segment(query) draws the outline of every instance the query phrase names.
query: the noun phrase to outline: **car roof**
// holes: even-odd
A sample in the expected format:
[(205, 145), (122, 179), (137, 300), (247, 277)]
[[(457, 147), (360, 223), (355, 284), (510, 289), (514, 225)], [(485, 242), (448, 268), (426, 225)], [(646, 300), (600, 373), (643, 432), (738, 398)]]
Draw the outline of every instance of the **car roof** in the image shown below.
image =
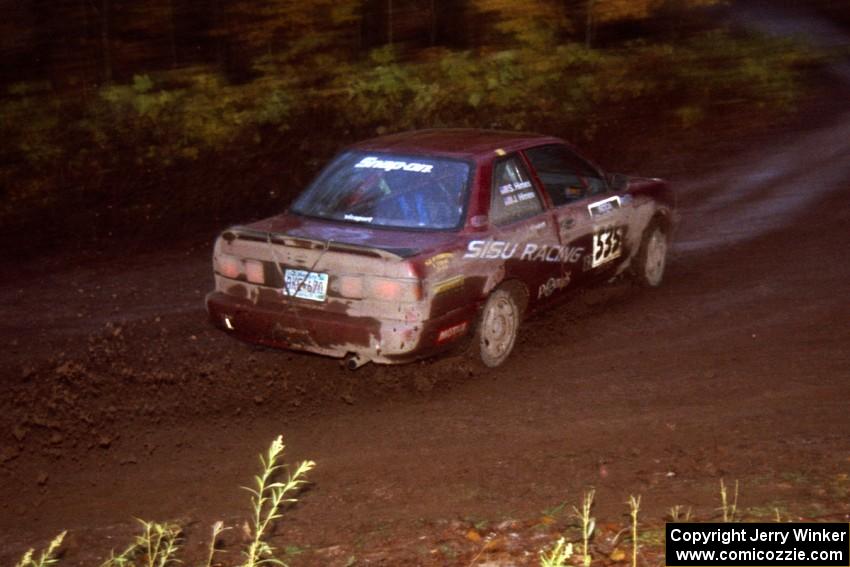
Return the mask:
[(461, 158), (480, 158), (503, 152), (508, 153), (533, 146), (549, 143), (564, 143), (562, 139), (534, 133), (479, 129), (454, 129), (431, 129), (410, 131), (373, 138), (354, 144), (351, 149), (366, 151), (389, 152), (404, 154), (422, 154)]

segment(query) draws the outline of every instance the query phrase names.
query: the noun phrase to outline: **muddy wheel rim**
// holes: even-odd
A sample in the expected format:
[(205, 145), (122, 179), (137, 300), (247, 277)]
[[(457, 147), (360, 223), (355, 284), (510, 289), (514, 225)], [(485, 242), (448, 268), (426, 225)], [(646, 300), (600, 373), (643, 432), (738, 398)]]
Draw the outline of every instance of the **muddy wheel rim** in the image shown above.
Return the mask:
[(494, 359), (499, 359), (507, 355), (513, 344), (516, 332), (517, 320), (516, 310), (509, 300), (505, 298), (499, 298), (489, 307), (483, 322), (482, 347), (489, 356)]
[(645, 278), (650, 285), (657, 285), (661, 282), (665, 268), (667, 247), (666, 239), (660, 230), (654, 230), (647, 244), (645, 272)]

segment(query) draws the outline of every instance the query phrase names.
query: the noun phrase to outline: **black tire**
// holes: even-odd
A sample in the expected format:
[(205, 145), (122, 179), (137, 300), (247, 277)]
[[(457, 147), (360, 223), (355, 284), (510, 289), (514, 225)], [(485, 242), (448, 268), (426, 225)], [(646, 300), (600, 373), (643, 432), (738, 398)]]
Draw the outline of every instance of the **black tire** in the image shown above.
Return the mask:
[(639, 251), (635, 258), (634, 269), (635, 278), (642, 285), (646, 287), (657, 287), (661, 285), (666, 267), (666, 261), (669, 242), (666, 233), (658, 222), (652, 222), (644, 233)]
[(521, 311), (516, 298), (508, 289), (500, 288), (491, 293), (482, 311), (476, 333), (473, 347), (477, 350), (478, 357), (484, 365), (490, 368), (494, 368), (500, 365), (508, 358), (515, 344), (521, 319)]

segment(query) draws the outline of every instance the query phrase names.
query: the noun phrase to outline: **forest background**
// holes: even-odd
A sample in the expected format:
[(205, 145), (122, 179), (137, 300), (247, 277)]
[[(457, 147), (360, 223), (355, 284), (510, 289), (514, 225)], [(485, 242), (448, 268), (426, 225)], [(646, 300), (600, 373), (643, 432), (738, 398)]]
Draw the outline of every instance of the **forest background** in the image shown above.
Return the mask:
[[(604, 167), (638, 170), (651, 152), (670, 151), (709, 128), (745, 118), (752, 128), (789, 117), (829, 55), (793, 38), (761, 34), (735, 16), (743, 2), (707, 0), (305, 0), (0, 0), (0, 120), (3, 136), (0, 148), (0, 234), (3, 256), (30, 257), (53, 249), (155, 246), (164, 239), (181, 239), (282, 210), (329, 158), (348, 142), (389, 132), (426, 127), (473, 127), (539, 131), (564, 137), (587, 149)], [(840, 3), (813, 1), (810, 6), (837, 22), (850, 23), (850, 11)]]

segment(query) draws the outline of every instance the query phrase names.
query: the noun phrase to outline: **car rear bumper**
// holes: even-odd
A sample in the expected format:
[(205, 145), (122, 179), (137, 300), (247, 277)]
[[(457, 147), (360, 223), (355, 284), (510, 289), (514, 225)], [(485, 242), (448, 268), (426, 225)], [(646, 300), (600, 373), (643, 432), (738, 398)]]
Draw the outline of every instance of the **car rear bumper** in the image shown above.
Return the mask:
[(245, 341), (272, 347), (304, 351), (339, 358), (354, 354), (366, 360), (381, 363), (402, 363), (426, 357), (455, 344), (472, 331), (477, 311), (475, 306), (456, 310), (426, 321), (412, 322), (353, 316), (335, 311), (281, 304), (265, 305), (217, 291), (207, 294), (206, 305), (211, 321), (217, 327)]

